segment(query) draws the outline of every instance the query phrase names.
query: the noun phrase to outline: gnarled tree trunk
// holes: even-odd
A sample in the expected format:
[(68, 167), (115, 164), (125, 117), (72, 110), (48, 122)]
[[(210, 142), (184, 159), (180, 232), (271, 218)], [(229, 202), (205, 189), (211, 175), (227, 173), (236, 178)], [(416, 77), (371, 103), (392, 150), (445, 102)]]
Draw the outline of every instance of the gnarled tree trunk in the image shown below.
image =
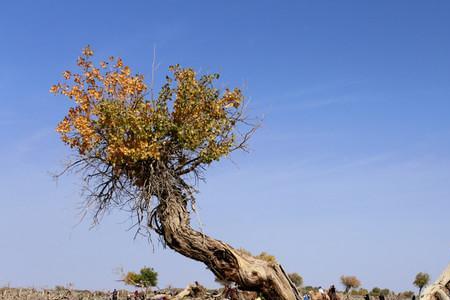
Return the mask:
[(441, 275), (436, 282), (426, 288), (422, 294), (420, 300), (450, 300), (450, 263)]
[(176, 197), (167, 198), (160, 202), (158, 209), (158, 217), (161, 227), (161, 233), (166, 243), (170, 248), (187, 257), (202, 262), (220, 279), (234, 282), (243, 290), (261, 292), (265, 299), (276, 300), (300, 300), (301, 298), (296, 288), (290, 280), (280, 264), (272, 263), (244, 254), (225, 243), (205, 235), (191, 228), (189, 213), (186, 200)]

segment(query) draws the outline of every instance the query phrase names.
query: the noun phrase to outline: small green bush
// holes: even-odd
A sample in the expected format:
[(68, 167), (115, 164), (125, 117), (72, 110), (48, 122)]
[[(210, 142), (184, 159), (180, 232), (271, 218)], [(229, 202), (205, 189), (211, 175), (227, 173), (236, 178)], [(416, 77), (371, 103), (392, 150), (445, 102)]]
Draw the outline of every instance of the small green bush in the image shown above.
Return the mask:
[(153, 287), (157, 285), (157, 279), (158, 273), (152, 268), (145, 267), (141, 269), (139, 273), (129, 272), (127, 273), (123, 279), (124, 283), (132, 286), (144, 288)]

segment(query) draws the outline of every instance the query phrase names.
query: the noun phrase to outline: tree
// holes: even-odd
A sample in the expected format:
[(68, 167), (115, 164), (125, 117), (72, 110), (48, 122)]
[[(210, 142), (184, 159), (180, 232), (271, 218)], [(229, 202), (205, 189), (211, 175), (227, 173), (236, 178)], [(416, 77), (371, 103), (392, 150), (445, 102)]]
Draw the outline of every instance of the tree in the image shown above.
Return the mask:
[(243, 95), (239, 89), (219, 91), (214, 85), (219, 76), (215, 74), (198, 76), (194, 70), (176, 65), (169, 68), (170, 73), (156, 97), (153, 97), (153, 87), (147, 88), (142, 75), (133, 75), (129, 67), (124, 65), (122, 59), (111, 57), (97, 67), (92, 60), (93, 51), (87, 46), (77, 61), (81, 73), (63, 72), (65, 82), (51, 86), (51, 92), (67, 96), (75, 104), (57, 127), (63, 142), (72, 149), (76, 158), (64, 171), (79, 171), (85, 183), (86, 207), (92, 211), (95, 224), (109, 209), (118, 208), (129, 210), (134, 218), (138, 232), (154, 231), (168, 247), (187, 257), (204, 263), (219, 279), (236, 283), (241, 289), (260, 292), (266, 299), (300, 299), (299, 293), (278, 262), (271, 262), (240, 252), (229, 245), (192, 228), (190, 222), (190, 214), (195, 211), (195, 183), (203, 177), (203, 171), (212, 163), (238, 150), (245, 150), (248, 141), (256, 128), (243, 115)]
[(364, 296), (369, 293), (367, 289), (361, 288), (357, 289), (353, 289), (351, 292), (351, 295), (355, 295)]
[(296, 273), (289, 273), (288, 275), (290, 279), (295, 285), (298, 289), (299, 288), (303, 285), (303, 280), (302, 276), (295, 272)]
[(342, 275), (340, 279), (341, 279), (342, 286), (343, 284), (345, 288), (345, 293), (347, 293), (353, 288), (358, 288), (361, 284), (359, 280), (354, 276), (346, 276)]
[(380, 296), (381, 294), (381, 289), (379, 287), (375, 287), (371, 290), (370, 294), (371, 296), (376, 297)]
[(411, 299), (414, 294), (414, 292), (412, 291), (405, 291), (401, 293), (400, 294), (400, 298)]
[(380, 290), (380, 295), (387, 296), (390, 294), (390, 290), (386, 288)]
[(145, 267), (141, 269), (139, 273), (129, 272), (124, 276), (123, 280), (125, 284), (129, 285), (146, 289), (150, 287), (153, 287), (157, 285), (157, 279), (158, 273), (152, 268)]
[(420, 299), (421, 292), (424, 286), (428, 284), (430, 279), (430, 278), (429, 274), (421, 272), (419, 272), (416, 276), (414, 281), (413, 284), (417, 287), (419, 288), (419, 297)]

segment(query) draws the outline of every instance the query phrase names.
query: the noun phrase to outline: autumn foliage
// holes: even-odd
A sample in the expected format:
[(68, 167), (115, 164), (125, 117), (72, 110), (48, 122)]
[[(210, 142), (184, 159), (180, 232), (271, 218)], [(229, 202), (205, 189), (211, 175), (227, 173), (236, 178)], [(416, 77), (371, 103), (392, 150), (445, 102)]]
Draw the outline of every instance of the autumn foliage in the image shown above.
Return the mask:
[(56, 129), (64, 143), (74, 149), (79, 159), (69, 167), (83, 169), (91, 198), (95, 202), (98, 212), (104, 210), (112, 203), (120, 205), (131, 201), (131, 209), (141, 215), (148, 212), (151, 198), (163, 199), (170, 191), (181, 194), (193, 201), (191, 185), (180, 177), (190, 173), (198, 176), (203, 167), (225, 156), (234, 150), (243, 147), (248, 135), (240, 135), (237, 129), (238, 124), (242, 124), (243, 95), (239, 89), (221, 91), (214, 86), (214, 82), (220, 77), (216, 74), (198, 75), (192, 68), (183, 68), (178, 65), (171, 66), (165, 82), (155, 97), (145, 83), (143, 75), (133, 73), (121, 58), (110, 57), (105, 61), (94, 64), (92, 50), (88, 45), (77, 60), (78, 72), (67, 71), (63, 73), (63, 81), (51, 87), (50, 92), (68, 97), (73, 105)]
[(218, 75), (208, 75), (198, 78), (194, 70), (177, 66), (169, 67), (173, 77), (168, 76), (165, 84), (156, 99), (146, 99), (147, 88), (142, 75), (137, 74), (133, 75), (129, 67), (119, 58), (110, 57), (107, 62), (100, 62), (100, 66), (96, 67), (91, 59), (93, 52), (88, 46), (77, 62), (81, 72), (76, 74), (66, 70), (63, 74), (65, 81), (51, 87), (51, 92), (63, 94), (74, 101), (75, 107), (70, 109), (68, 114), (57, 127), (63, 141), (82, 155), (93, 155), (109, 161), (119, 171), (124, 164), (132, 164), (147, 159), (170, 160), (176, 152), (189, 152), (184, 155), (174, 157), (188, 159), (193, 151), (203, 162), (208, 163), (228, 153), (234, 142), (234, 136), (231, 131), (235, 123), (228, 116), (237, 110), (243, 100), (240, 89), (228, 90), (221, 94), (211, 85)]

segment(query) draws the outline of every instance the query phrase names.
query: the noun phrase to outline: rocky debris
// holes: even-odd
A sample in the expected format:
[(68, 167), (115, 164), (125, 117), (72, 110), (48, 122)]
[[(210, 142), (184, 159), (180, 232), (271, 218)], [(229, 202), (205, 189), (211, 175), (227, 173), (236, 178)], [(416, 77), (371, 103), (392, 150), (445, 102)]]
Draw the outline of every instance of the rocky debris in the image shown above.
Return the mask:
[[(255, 300), (257, 297), (256, 293), (250, 292), (245, 292), (234, 289), (232, 293), (226, 294), (226, 289), (209, 290), (197, 282), (189, 285), (184, 289), (176, 288), (168, 288), (150, 292), (146, 295), (140, 294), (139, 299), (153, 300), (221, 300), (227, 297), (231, 300)], [(111, 292), (107, 291), (97, 291), (77, 290), (58, 287), (58, 289), (45, 289), (7, 288), (0, 288), (0, 300), (111, 300)], [(118, 290), (118, 300), (135, 300), (132, 292), (125, 290)]]

